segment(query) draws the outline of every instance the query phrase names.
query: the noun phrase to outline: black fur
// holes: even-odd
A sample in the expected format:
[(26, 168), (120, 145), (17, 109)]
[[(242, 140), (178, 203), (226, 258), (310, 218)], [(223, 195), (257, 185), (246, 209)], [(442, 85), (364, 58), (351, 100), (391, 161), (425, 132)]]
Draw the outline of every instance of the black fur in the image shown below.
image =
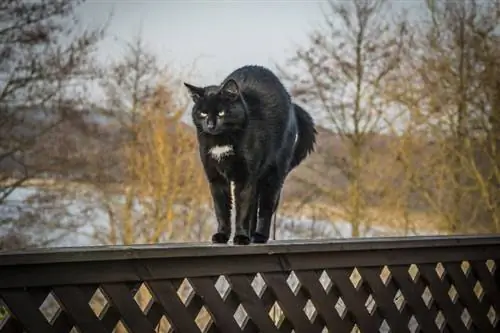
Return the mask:
[[(236, 205), (235, 236), (233, 240), (234, 244), (267, 243), (269, 236), (272, 216), (276, 211), (282, 186), (288, 173), (302, 161), (315, 148), (316, 132), (312, 118), (303, 108), (291, 102), (291, 98), (278, 78), (269, 70), (260, 66), (245, 66), (234, 71), (218, 86), (198, 87), (185, 83), (194, 102), (192, 117), (197, 130), (200, 155), (210, 187), (218, 223), (217, 233), (212, 236), (213, 243), (227, 243), (231, 232), (231, 197), (230, 182), (234, 183), (234, 196)], [(215, 146), (230, 146), (234, 149), (218, 161), (209, 151)], [(294, 142), (297, 134), (298, 140)]]

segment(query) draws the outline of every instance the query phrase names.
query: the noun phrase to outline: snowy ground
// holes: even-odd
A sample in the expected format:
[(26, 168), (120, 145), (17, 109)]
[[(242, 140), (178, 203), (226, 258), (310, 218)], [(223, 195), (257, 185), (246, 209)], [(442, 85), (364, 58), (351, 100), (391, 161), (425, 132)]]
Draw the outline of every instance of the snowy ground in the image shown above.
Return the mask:
[[(282, 216), (277, 216), (278, 224), (276, 239), (346, 238), (350, 238), (352, 234), (352, 225), (346, 221), (321, 221), (304, 218), (299, 219)], [(63, 204), (73, 220), (80, 218), (83, 224), (51, 245), (52, 246), (76, 246), (99, 245), (91, 236), (98, 228), (105, 228), (108, 224), (108, 218), (106, 213), (97, 207), (86, 207), (85, 201), (69, 200)], [(0, 221), (10, 217), (14, 218), (23, 212), (29, 211), (36, 204), (29, 202), (31, 196), (37, 194), (37, 189), (33, 187), (18, 188), (9, 196), (7, 201), (0, 208)], [(363, 236), (374, 237), (404, 235), (403, 230), (392, 229), (381, 227), (372, 227), (362, 231)], [(47, 233), (45, 227), (35, 225), (25, 231), (35, 238)], [(419, 230), (418, 235), (428, 235), (437, 233), (433, 231)], [(6, 233), (6, 225), (0, 225), (0, 234)], [(215, 225), (215, 220), (212, 216), (206, 223)], [(59, 215), (53, 215), (54, 219), (65, 220)], [(64, 232), (56, 229), (49, 232), (53, 233)], [(51, 214), (51, 210), (47, 208), (46, 214)], [(411, 232), (408, 236), (417, 235)], [(53, 217), (48, 215), (49, 220)]]

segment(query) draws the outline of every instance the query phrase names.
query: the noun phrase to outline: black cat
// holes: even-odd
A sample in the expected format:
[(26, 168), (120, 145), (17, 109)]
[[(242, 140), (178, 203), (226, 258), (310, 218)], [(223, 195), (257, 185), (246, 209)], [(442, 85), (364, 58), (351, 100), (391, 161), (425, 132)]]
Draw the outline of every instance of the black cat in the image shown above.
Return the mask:
[(269, 236), (272, 216), (276, 211), (281, 190), (287, 175), (295, 167), (314, 149), (317, 134), (312, 117), (302, 108), (291, 102), (291, 98), (278, 78), (269, 70), (260, 66), (245, 66), (234, 71), (218, 86), (197, 87), (184, 82), (194, 102), (192, 117), (197, 130), (200, 156), (209, 182), (219, 228), (212, 238), (213, 243), (227, 243), (231, 233), (231, 210), (232, 206), (231, 181), (234, 185), (234, 196), (236, 207), (236, 212), (234, 244), (267, 243)]

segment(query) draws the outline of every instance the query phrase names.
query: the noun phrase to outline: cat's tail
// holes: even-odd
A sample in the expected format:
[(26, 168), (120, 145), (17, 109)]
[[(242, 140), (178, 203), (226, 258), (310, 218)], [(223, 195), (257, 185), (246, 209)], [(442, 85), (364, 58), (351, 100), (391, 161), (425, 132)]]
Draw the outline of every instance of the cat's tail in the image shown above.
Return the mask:
[(297, 122), (298, 126), (298, 140), (296, 144), (294, 155), (292, 159), (290, 167), (290, 171), (297, 166), (304, 160), (307, 155), (314, 151), (314, 146), (316, 142), (316, 138), (317, 132), (314, 122), (310, 114), (297, 104), (293, 103), (294, 108)]

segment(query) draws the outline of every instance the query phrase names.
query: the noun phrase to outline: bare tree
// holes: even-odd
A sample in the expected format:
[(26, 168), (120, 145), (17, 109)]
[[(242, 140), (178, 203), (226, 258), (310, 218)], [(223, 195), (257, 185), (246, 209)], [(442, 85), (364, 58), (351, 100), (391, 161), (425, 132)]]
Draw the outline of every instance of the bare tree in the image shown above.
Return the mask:
[(121, 124), (123, 128), (130, 128), (131, 130), (146, 102), (151, 100), (155, 90), (164, 78), (168, 70), (166, 65), (160, 63), (156, 55), (148, 50), (142, 37), (139, 33), (132, 41), (121, 41), (123, 48), (122, 56), (117, 59), (114, 59), (104, 68), (100, 82), (105, 98), (105, 102), (102, 109), (112, 114)]
[(104, 197), (109, 224), (103, 228), (99, 227), (100, 232), (94, 234), (100, 243), (113, 244), (156, 243), (164, 241), (198, 239), (206, 234), (209, 214), (209, 197), (203, 172), (196, 154), (196, 142), (193, 130), (181, 121), (180, 117), (185, 108), (176, 106), (176, 97), (167, 85), (158, 85), (151, 101), (143, 105), (134, 125), (128, 129), (133, 131), (134, 141), (129, 141), (122, 151), (124, 161), (127, 166), (123, 186)]
[[(0, 6), (0, 184), (0, 205), (5, 203), (14, 190), (22, 185), (29, 179), (46, 176), (62, 169), (53, 164), (46, 150), (40, 149), (40, 144), (48, 134), (53, 133), (66, 120), (67, 116), (82, 109), (82, 95), (85, 91), (85, 84), (94, 71), (91, 67), (93, 52), (103, 36), (104, 28), (78, 31), (78, 21), (74, 13), (81, 1), (71, 0), (50, 0), (39, 2), (20, 0), (6, 0)], [(15, 219), (3, 216), (11, 224)]]
[(206, 231), (208, 214), (206, 184), (201, 166), (197, 160), (195, 135), (192, 128), (182, 122), (181, 117), (187, 107), (188, 99), (183, 90), (176, 89), (181, 86), (179, 79), (181, 75), (171, 70), (149, 51), (139, 35), (132, 43), (124, 43), (124, 52), (122, 56), (112, 61), (106, 69), (101, 83), (106, 101), (101, 109), (114, 120), (120, 134), (114, 138), (117, 142), (112, 144), (115, 150), (109, 153), (119, 165), (117, 172), (121, 173), (120, 182), (103, 187), (100, 183), (94, 184), (93, 201), (96, 208), (106, 212), (106, 225), (97, 225), (94, 236), (99, 243), (112, 244), (155, 243), (167, 240), (184, 240), (203, 237)]
[(346, 183), (346, 188), (333, 184), (318, 185), (318, 190), (335, 202), (340, 204), (344, 212), (344, 219), (353, 225), (353, 236), (360, 236), (364, 227), (368, 227), (367, 209), (370, 198), (375, 196), (367, 186), (368, 182), (372, 182), (371, 188), (379, 192), (382, 182), (373, 187), (373, 178), (367, 175), (367, 165), (373, 162), (373, 155), (370, 151), (370, 140), (384, 129), (383, 117), (386, 106), (376, 93), (384, 83), (385, 78), (399, 67), (401, 50), (406, 34), (405, 23), (391, 23), (390, 2), (384, 0), (360, 1), (330, 1), (328, 10), (324, 15), (327, 27), (310, 35), (310, 47), (298, 50), (296, 56), (291, 59), (288, 68), (298, 68), (296, 72), (282, 70), (283, 77), (292, 85), (293, 95), (312, 108), (320, 111), (317, 118), (324, 119), (324, 126), (333, 132), (341, 143), (342, 155), (337, 151), (326, 151), (323, 155), (325, 160), (323, 164), (330, 165), (340, 171)]
[(393, 83), (389, 92), (408, 113), (411, 119), (407, 129), (413, 133), (413, 141), (425, 142), (426, 149), (415, 164), (415, 151), (407, 150), (401, 154), (401, 161), (411, 175), (412, 188), (440, 218), (446, 232), (464, 232), (470, 230), (478, 230), (478, 220), (493, 219), (494, 230), (498, 230), (498, 194), (496, 168), (492, 129), (495, 110), (495, 84), (494, 74), (497, 70), (495, 45), (499, 40), (494, 36), (500, 22), (499, 1), (426, 1), (426, 16), (413, 28), (417, 31), (412, 50), (405, 62), (405, 70)]
[(477, 193), (483, 206), (482, 213), (478, 215), (474, 225), (483, 224), (478, 221), (491, 221), (485, 227), (488, 232), (500, 232), (500, 93), (500, 46), (500, 36), (497, 31), (500, 24), (500, 1), (496, 0), (486, 4), (482, 4), (478, 20), (468, 20), (472, 33), (472, 52), (478, 68), (476, 77), (478, 81), (474, 93), (475, 97), (472, 103), (474, 113), (472, 126), (474, 130), (473, 140), (466, 142), (466, 147), (469, 148), (471, 158), (465, 159), (465, 166), (476, 183)]

